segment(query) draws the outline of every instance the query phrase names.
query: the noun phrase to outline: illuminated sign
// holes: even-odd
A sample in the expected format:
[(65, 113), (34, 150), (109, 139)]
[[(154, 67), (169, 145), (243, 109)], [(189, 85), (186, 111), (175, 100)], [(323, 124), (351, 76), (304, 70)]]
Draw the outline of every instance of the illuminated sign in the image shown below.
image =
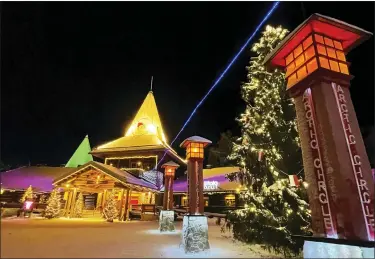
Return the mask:
[(204, 190), (213, 190), (218, 189), (218, 185), (219, 185), (218, 181), (204, 181)]
[(31, 207), (33, 203), (32, 201), (26, 201), (25, 204), (25, 208), (26, 210), (30, 210)]
[(366, 223), (367, 232), (369, 240), (374, 240), (374, 223), (373, 200), (369, 193), (368, 184), (364, 178), (361, 165), (361, 158), (358, 154), (356, 147), (356, 140), (354, 135), (353, 135), (350, 123), (348, 110), (347, 103), (343, 90), (341, 86), (334, 83), (331, 84), (335, 93), (335, 97), (337, 102), (343, 129), (345, 134), (346, 141), (352, 164), (353, 171), (357, 186), (358, 193), (359, 197), (360, 197), (363, 215)]
[(323, 167), (322, 162), (320, 151), (319, 144), (316, 132), (316, 123), (314, 105), (312, 101), (312, 96), (310, 87), (305, 92), (303, 96), (303, 101), (305, 112), (305, 117), (308, 124), (310, 140), (310, 146), (312, 154), (313, 160), (314, 169), (318, 187), (318, 199), (321, 206), (321, 211), (323, 219), (325, 231), (328, 237), (335, 237), (337, 234), (333, 220), (331, 212), (330, 200), (328, 194), (327, 188), (327, 184)]

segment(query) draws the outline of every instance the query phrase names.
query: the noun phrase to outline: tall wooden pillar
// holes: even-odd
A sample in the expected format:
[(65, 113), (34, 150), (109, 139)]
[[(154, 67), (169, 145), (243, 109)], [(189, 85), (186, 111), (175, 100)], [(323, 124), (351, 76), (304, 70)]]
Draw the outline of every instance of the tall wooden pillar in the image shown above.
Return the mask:
[(73, 191), (72, 199), (69, 211), (70, 212), (69, 216), (71, 217), (75, 215), (73, 215), (74, 209), (75, 204), (76, 202), (77, 194), (77, 190), (75, 187)]
[(126, 221), (129, 217), (128, 215), (130, 203), (131, 195), (131, 190), (129, 189), (127, 189), (126, 194), (125, 204), (124, 213), (124, 221)]
[(191, 215), (203, 215), (204, 211), (204, 207), (203, 180), (203, 166), (204, 152), (204, 148), (211, 143), (211, 141), (201, 137), (197, 136), (193, 136), (183, 141), (180, 146), (186, 148), (186, 157), (188, 161), (188, 192), (189, 204), (188, 213)]
[(70, 191), (69, 192), (67, 203), (65, 207), (66, 207), (65, 212), (65, 216), (69, 216), (71, 204), (73, 195), (73, 193), (74, 192)]
[(120, 209), (119, 207), (118, 219), (121, 220), (124, 200), (124, 189), (121, 189), (120, 194), (119, 192), (120, 198), (120, 206), (119, 204)]
[(264, 63), (276, 67), (286, 68), (285, 78), (287, 83), (287, 90), (294, 99), (297, 113), (298, 130), (300, 136), (305, 175), (309, 185), (308, 192), (312, 214), (314, 236), (352, 240), (374, 241), (375, 230), (374, 207), (374, 187), (370, 166), (349, 91), (350, 81), (353, 77), (350, 73), (346, 56), (349, 51), (373, 35), (357, 27), (335, 19), (317, 14), (313, 14), (288, 36), (288, 40), (280, 43), (266, 59)]
[(203, 173), (203, 161), (197, 161), (197, 167), (198, 185), (198, 190), (199, 198), (198, 196), (199, 202), (199, 209), (198, 213), (202, 215), (204, 214), (204, 195), (203, 190), (204, 186)]

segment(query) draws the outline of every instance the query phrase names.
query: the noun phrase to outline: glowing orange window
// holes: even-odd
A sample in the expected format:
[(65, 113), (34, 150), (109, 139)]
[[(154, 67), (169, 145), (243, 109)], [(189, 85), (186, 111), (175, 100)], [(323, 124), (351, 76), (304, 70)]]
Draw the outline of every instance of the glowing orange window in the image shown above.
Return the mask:
[(297, 80), (296, 73), (292, 74), (288, 79), (288, 85), (287, 83), (288, 87), (294, 84)]
[(286, 59), (286, 65), (287, 65), (293, 61), (293, 53), (289, 53), (291, 54), (287, 56)]
[(298, 70), (297, 73), (298, 80), (300, 80), (306, 76), (307, 74), (306, 67), (304, 66)]
[(344, 53), (341, 51), (336, 51), (337, 58), (342, 61), (346, 61), (346, 59)]
[(315, 51), (314, 46), (310, 46), (305, 52), (305, 59), (308, 60), (315, 55)]
[(326, 50), (326, 48), (322, 45), (318, 44), (317, 46), (317, 50), (319, 54), (326, 55), (327, 55)]
[(333, 41), (334, 43), (335, 48), (341, 50), (343, 50), (341, 42), (335, 41)]
[(336, 72), (340, 72), (340, 71), (339, 67), (338, 62), (331, 60), (329, 60), (329, 62), (331, 69), (332, 70)]
[(311, 44), (312, 46), (313, 41), (312, 40), (312, 36), (309, 36), (303, 43), (303, 48), (306, 50)]
[(323, 57), (319, 57), (320, 66), (327, 69), (330, 69), (328, 61), (329, 60)]
[(300, 67), (305, 61), (304, 55), (300, 55), (295, 61), (295, 64), (296, 68)]
[(302, 45), (299, 45), (294, 51), (294, 57), (297, 57), (298, 56), (303, 52)]
[(316, 42), (323, 44), (324, 44), (324, 41), (322, 36), (315, 34), (314, 37)]
[(314, 71), (318, 68), (318, 66), (316, 58), (313, 58), (312, 60), (308, 62), (306, 66), (307, 66), (308, 73), (312, 73)]
[(334, 47), (333, 41), (330, 39), (326, 37), (324, 37), (324, 41), (327, 46)]
[(332, 48), (327, 47), (327, 53), (329, 57), (337, 59), (336, 58), (336, 54), (334, 49)]
[(346, 64), (340, 63), (339, 64), (339, 65), (341, 73), (349, 75), (348, 66)]
[(286, 75), (285, 75), (286, 77), (290, 75), (295, 69), (295, 65), (293, 61), (292, 63), (290, 63), (287, 67), (286, 71)]

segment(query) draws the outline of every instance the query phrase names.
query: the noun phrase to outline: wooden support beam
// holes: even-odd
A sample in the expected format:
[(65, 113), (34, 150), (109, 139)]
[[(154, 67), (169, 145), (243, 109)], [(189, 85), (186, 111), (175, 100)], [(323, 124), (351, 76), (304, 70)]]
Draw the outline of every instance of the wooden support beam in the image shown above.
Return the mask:
[(129, 216), (130, 198), (131, 200), (131, 190), (129, 189), (127, 189), (126, 196), (125, 204), (124, 215), (124, 221), (128, 220)]
[(77, 190), (75, 187), (73, 191), (72, 199), (69, 211), (70, 212), (69, 216), (71, 217), (75, 216), (73, 215), (74, 213), (74, 208), (76, 201)]
[(122, 214), (122, 213), (124, 202), (124, 189), (121, 189), (120, 194), (119, 192), (120, 198), (120, 206), (118, 215), (118, 219), (120, 222)]
[(69, 197), (68, 195), (67, 205), (65, 211), (65, 216), (68, 216), (69, 215), (69, 211), (72, 199), (73, 193), (72, 191), (69, 191)]

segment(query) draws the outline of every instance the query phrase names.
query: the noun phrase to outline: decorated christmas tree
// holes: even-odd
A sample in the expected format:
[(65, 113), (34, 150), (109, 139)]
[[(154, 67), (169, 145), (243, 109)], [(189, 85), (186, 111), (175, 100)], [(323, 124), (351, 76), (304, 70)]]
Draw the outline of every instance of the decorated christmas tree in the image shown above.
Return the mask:
[(289, 175), (298, 175), (303, 178), (303, 167), (298, 135), (296, 128), (294, 105), (286, 92), (283, 71), (277, 70), (270, 71), (262, 64), (265, 58), (289, 32), (281, 27), (276, 28), (267, 26), (260, 40), (254, 44), (252, 50), (257, 55), (251, 58), (246, 82), (242, 86), (242, 97), (246, 105), (245, 111), (237, 119), (241, 127), (241, 137), (235, 141), (229, 159), (240, 168), (240, 172), (228, 176), (229, 180), (241, 182), (247, 189), (242, 195), (245, 207), (229, 214), (229, 222), (232, 226), (234, 237), (245, 242), (260, 244), (266, 249), (286, 255), (298, 254), (303, 245), (302, 241), (294, 240), (291, 235), (309, 235), (310, 217), (306, 193), (303, 185), (299, 185), (299, 181), (290, 182)]
[(47, 207), (46, 207), (44, 216), (49, 219), (59, 217), (60, 213), (61, 206), (60, 199), (61, 199), (60, 194), (57, 188), (53, 190), (47, 202)]
[(115, 199), (114, 193), (113, 192), (109, 192), (108, 196), (104, 209), (103, 214), (104, 212), (104, 217), (106, 218), (108, 222), (113, 222), (113, 220), (117, 217), (118, 213), (117, 206), (117, 202)]
[(41, 196), (40, 194), (39, 203), (42, 204), (46, 204), (48, 200), (47, 197), (47, 195), (46, 194), (42, 194)]
[(83, 217), (82, 216), (84, 204), (83, 194), (81, 193), (80, 193), (75, 204), (74, 209), (74, 217), (79, 218)]
[(28, 199), (33, 199), (33, 192), (31, 184), (27, 189), (22, 196), (20, 200), (21, 203), (23, 203)]

